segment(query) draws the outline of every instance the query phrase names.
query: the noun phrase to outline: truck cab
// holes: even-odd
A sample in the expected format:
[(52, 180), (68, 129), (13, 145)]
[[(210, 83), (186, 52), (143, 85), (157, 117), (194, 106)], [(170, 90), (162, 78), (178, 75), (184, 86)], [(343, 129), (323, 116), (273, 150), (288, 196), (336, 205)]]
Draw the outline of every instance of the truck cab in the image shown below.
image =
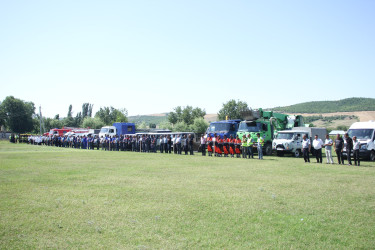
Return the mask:
[[(286, 153), (288, 153), (292, 154), (296, 157), (300, 157), (301, 156), (303, 135), (306, 134), (306, 131), (302, 131), (284, 130), (278, 132), (274, 140), (273, 139), (272, 149), (276, 152), (278, 156), (282, 156)], [(308, 139), (312, 136), (308, 134)]]
[(211, 122), (209, 127), (208, 127), (206, 132), (208, 136), (209, 135), (214, 136), (214, 133), (222, 138), (224, 138), (224, 134), (228, 139), (231, 136), (236, 137), (236, 134), (238, 130), (238, 124), (239, 124), (241, 120), (240, 119), (237, 119), (233, 120), (227, 120)]
[(237, 134), (241, 140), (244, 134), (246, 137), (249, 133), (250, 135), (253, 140), (253, 141), (257, 141), (257, 133), (259, 133), (260, 137), (264, 139), (264, 145), (263, 150), (265, 155), (271, 155), (272, 153), (272, 141), (273, 137), (274, 129), (270, 121), (264, 121), (259, 120), (255, 121), (242, 121), (239, 126), (239, 128)]
[[(375, 123), (374, 121), (371, 121), (367, 122), (359, 122), (353, 123), (347, 132), (352, 139), (354, 135), (360, 143), (360, 157), (363, 158), (368, 159), (371, 161), (375, 161)], [(346, 154), (346, 152), (343, 153)]]

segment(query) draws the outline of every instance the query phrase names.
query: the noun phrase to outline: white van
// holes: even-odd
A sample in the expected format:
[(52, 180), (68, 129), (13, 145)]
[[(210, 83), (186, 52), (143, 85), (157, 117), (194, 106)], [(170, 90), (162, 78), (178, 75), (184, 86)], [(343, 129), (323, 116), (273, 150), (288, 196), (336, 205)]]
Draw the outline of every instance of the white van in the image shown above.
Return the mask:
[(356, 136), (357, 140), (361, 143), (360, 150), (360, 156), (361, 158), (370, 159), (371, 161), (375, 161), (375, 123), (374, 121), (370, 121), (368, 122), (359, 122), (353, 123), (347, 132), (349, 136), (349, 137), (353, 138), (353, 136)]

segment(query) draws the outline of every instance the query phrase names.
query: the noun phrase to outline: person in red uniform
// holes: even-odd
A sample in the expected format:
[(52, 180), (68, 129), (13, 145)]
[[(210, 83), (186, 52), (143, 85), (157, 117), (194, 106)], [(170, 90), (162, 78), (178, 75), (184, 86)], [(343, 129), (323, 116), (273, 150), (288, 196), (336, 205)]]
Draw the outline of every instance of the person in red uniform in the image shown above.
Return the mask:
[(220, 157), (222, 156), (222, 149), (223, 141), (219, 135), (218, 134), (216, 141), (217, 144), (216, 149), (217, 156)]
[(240, 158), (241, 152), (241, 140), (238, 136), (238, 134), (235, 141), (236, 148), (235, 152), (236, 151), (237, 158)]
[(212, 156), (213, 150), (213, 143), (211, 135), (208, 135), (207, 142), (207, 146), (208, 156)]
[(229, 147), (230, 139), (225, 136), (227, 135), (224, 135), (223, 144), (223, 149), (224, 157), (228, 157), (229, 151)]
[(232, 134), (228, 140), (229, 140), (229, 151), (231, 155), (232, 159), (234, 157), (235, 151), (235, 138), (233, 138)]

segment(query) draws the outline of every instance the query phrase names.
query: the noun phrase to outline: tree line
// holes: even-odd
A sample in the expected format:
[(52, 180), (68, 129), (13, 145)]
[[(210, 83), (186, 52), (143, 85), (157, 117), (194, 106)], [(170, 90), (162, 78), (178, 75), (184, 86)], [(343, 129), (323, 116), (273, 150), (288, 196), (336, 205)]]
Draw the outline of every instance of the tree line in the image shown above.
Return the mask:
[[(47, 117), (43, 117), (45, 132), (53, 128), (71, 127), (94, 128), (100, 128), (107, 125), (110, 125), (115, 122), (128, 122), (128, 112), (126, 108), (118, 109), (111, 106), (107, 107), (101, 107), (94, 115), (92, 110), (94, 105), (89, 103), (83, 103), (81, 111), (73, 115), (73, 106), (69, 105), (66, 117), (61, 118), (58, 114), (54, 118)], [(27, 102), (9, 95), (0, 104), (0, 126), (4, 126), (5, 129), (16, 133), (24, 133), (28, 132), (36, 134), (40, 133), (40, 118), (33, 102)], [(187, 105), (184, 107), (178, 106), (168, 113), (166, 120), (162, 121), (158, 124), (147, 124), (143, 122), (137, 124), (137, 129), (153, 128), (166, 129), (183, 132), (192, 131), (198, 133), (204, 133), (210, 124), (203, 119), (206, 114), (205, 109), (200, 108)], [(245, 110), (249, 109), (247, 103), (242, 101), (231, 100), (223, 104), (222, 108), (218, 111), (218, 116), (220, 120), (231, 119), (243, 119), (241, 112)]]

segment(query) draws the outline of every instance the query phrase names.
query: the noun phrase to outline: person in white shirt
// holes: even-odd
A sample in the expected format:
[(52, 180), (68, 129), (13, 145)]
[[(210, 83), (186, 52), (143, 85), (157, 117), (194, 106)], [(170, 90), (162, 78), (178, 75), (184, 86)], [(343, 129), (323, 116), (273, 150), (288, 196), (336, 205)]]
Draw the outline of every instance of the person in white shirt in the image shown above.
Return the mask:
[[(353, 139), (353, 155), (356, 167), (357, 166), (360, 166), (359, 152), (360, 148), (360, 143), (357, 139), (356, 136), (353, 136), (352, 141)], [(358, 165), (357, 164), (358, 162)]]
[(303, 155), (305, 163), (308, 162), (310, 163), (309, 153), (311, 149), (311, 147), (310, 140), (306, 138), (308, 137), (305, 134), (303, 137), (302, 145)]
[(318, 139), (318, 135), (315, 135), (315, 139), (313, 141), (313, 147), (314, 149), (317, 162), (318, 163), (322, 163), (322, 150), (323, 142), (319, 137)]
[(205, 134), (203, 134), (200, 140), (201, 144), (202, 156), (205, 156), (206, 154), (206, 139)]
[(324, 147), (325, 145), (325, 152), (326, 156), (327, 164), (334, 164), (332, 156), (332, 150), (333, 142), (331, 138), (330, 140), (328, 133), (326, 136)]

